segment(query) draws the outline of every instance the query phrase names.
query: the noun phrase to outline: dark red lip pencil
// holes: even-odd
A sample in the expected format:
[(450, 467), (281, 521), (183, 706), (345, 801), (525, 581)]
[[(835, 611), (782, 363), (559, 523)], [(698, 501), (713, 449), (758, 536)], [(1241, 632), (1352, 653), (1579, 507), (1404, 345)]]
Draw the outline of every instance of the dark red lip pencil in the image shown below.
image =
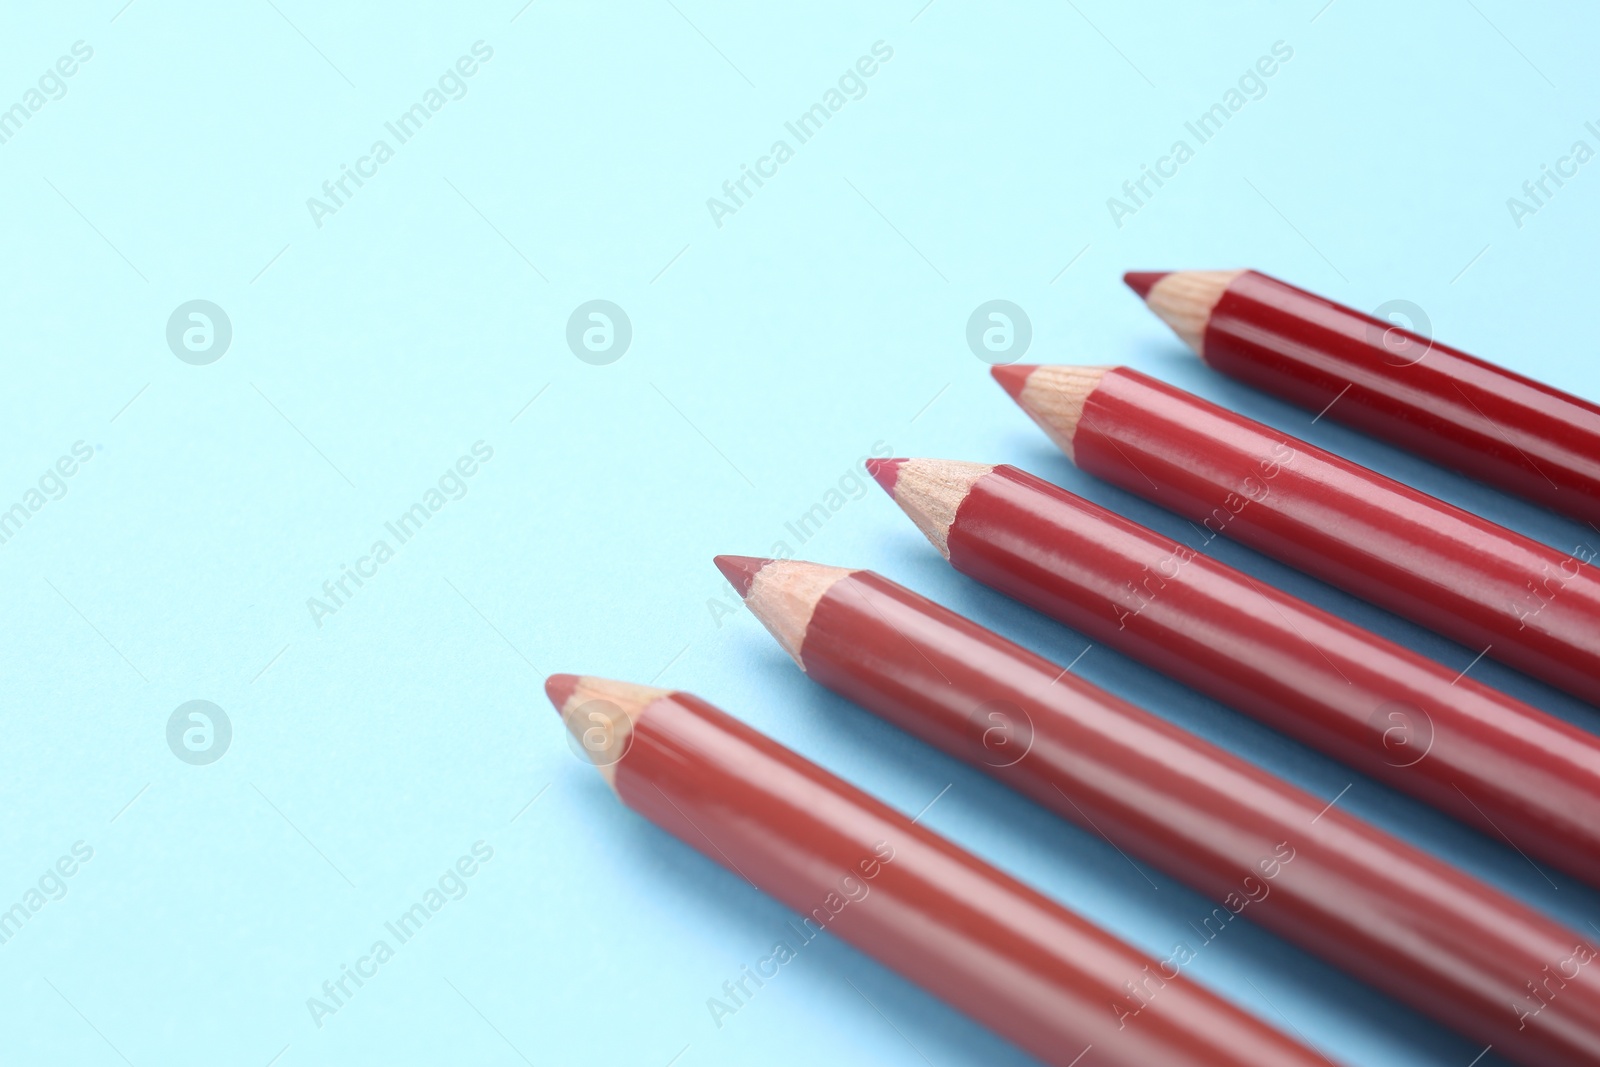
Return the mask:
[(867, 467), (956, 569), (1374, 778), (1450, 813), (1530, 857), (1600, 886), (1600, 740), (1529, 706), (1016, 468), (930, 460), (873, 460)]
[[(719, 556), (715, 562), (758, 618), (809, 677), (959, 759), (976, 766), (1040, 804), (1210, 896), (1219, 906), (1175, 956), (1197, 955), (1238, 916), (1250, 918), (1411, 1006), (1527, 1067), (1574, 1067), (1600, 1062), (1600, 975), (1582, 971), (1546, 1002), (1527, 988), (1546, 974), (1550, 959), (1573, 960), (1567, 970), (1580, 971), (1597, 951), (1585, 938), (1416, 848), (875, 573), (798, 561)], [(1141, 1011), (1143, 998), (1126, 994), (1117, 1003), (1123, 1013)]]
[(1126, 367), (1010, 366), (993, 368), (996, 379), (1080, 468), (1191, 519), (1204, 541), (1222, 534), (1585, 699), (1600, 705), (1600, 573), (1587, 564), (1595, 553), (1580, 544), (1570, 553), (1553, 549), (1312, 445)]
[(1125, 986), (1162, 966), (1106, 932), (781, 745), (693, 695), (595, 678), (553, 674), (545, 688), (575, 738), (628, 807), (800, 913), (789, 929), (802, 944), (827, 930), (1040, 1058), (1059, 1067), (1327, 1067), (1328, 1061), (1177, 973), (1153, 990), (1147, 1008), (1134, 1019), (1118, 1019), (1111, 1006)]
[(1255, 271), (1192, 271), (1188, 272), (1129, 272), (1124, 280), (1211, 367), (1290, 402), (1363, 431), (1480, 480), (1591, 524), (1600, 524), (1600, 406)]

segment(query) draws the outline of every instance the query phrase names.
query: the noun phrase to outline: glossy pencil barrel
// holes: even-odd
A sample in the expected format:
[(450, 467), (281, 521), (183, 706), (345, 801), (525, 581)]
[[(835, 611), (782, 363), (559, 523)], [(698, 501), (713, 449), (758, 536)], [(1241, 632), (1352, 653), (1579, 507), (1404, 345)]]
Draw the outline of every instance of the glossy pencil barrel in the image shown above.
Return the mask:
[(698, 698), (677, 692), (651, 703), (636, 721), (630, 748), (614, 769), (616, 790), (627, 805), (799, 912), (805, 931), (829, 930), (1047, 1062), (1065, 1067), (1093, 1045), (1093, 1062), (1124, 1067), (1326, 1067), (1323, 1059), (1181, 976), (1164, 983), (1144, 1013), (1124, 1025), (1110, 1008), (1113, 1000), (1157, 962)]
[(1371, 434), (1475, 478), (1590, 523), (1600, 523), (1600, 407), (1440, 343), (1400, 331), (1390, 324), (1257, 272), (1247, 271), (1232, 280), (1213, 309), (1203, 335), (1202, 357), (1213, 368), (1284, 399)]
[[(800, 650), (808, 676), (1023, 793), (1047, 808), (1196, 888), (1219, 904), (1183, 947), (1196, 957), (1239, 916), (1246, 916), (1404, 1002), (1528, 1067), (1573, 1067), (1600, 1062), (1600, 975), (1584, 971), (1546, 1005), (1526, 988), (1552, 961), (1596, 954), (1587, 939), (1406, 843), (1060, 668), (977, 624), (871, 572), (856, 571), (834, 583), (816, 604)], [(1124, 996), (1123, 1010), (1137, 1013), (1141, 1001)]]
[(959, 507), (947, 538), (953, 566), (1086, 634), (1361, 771), (1454, 815), (1543, 862), (1600, 886), (1600, 743), (1591, 735), (1089, 502), (1012, 467), (1000, 466), (978, 480)]
[(1088, 395), (1072, 441), (1076, 464), (1082, 469), (1193, 520), (1208, 538), (1222, 534), (1418, 623), (1594, 703), (1600, 703), (1600, 575), (1588, 563), (1594, 551), (1577, 545), (1571, 553), (1558, 551), (1288, 435), (1126, 367), (1109, 371)]

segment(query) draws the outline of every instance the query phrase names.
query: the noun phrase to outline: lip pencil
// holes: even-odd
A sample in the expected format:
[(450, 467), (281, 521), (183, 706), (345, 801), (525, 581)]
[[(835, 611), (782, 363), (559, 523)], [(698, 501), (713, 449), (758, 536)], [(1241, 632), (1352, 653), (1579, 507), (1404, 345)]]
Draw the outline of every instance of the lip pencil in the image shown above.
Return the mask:
[(1600, 406), (1255, 271), (1186, 271), (1182, 272), (1129, 272), (1123, 279), (1210, 367), (1287, 401), (1339, 421), (1460, 472), (1590, 524), (1600, 523)]
[[(1597, 954), (1587, 939), (1420, 850), (878, 574), (799, 561), (720, 556), (714, 561), (753, 613), (809, 677), (936, 747), (990, 774), (1046, 808), (1179, 879), (1219, 904), (1172, 959), (1198, 956), (1238, 915), (1247, 917), (1409, 1005), (1527, 1067), (1576, 1067), (1600, 1062), (1600, 975), (1585, 972), (1545, 1003), (1526, 988), (1553, 961), (1573, 959), (1572, 971)], [(1143, 998), (1125, 995), (1115, 1003), (1137, 1015)]]
[(1120, 1021), (1110, 1005), (1160, 963), (694, 695), (608, 680), (557, 674), (546, 680), (547, 696), (625, 805), (801, 914), (800, 926), (828, 930), (1039, 1058), (1060, 1067), (1083, 1061), (1121, 1067), (1325, 1067), (1328, 1061), (1179, 974), (1164, 982), (1137, 1018)]
[(1593, 550), (1559, 551), (1267, 426), (1129, 368), (1007, 365), (992, 369), (997, 381), (1079, 468), (1190, 519), (1204, 541), (1222, 534), (1589, 701), (1600, 705), (1600, 575), (1589, 563)]
[(867, 468), (956, 569), (1360, 771), (1453, 815), (1530, 857), (1600, 886), (1600, 739), (1015, 467), (930, 460), (868, 460)]

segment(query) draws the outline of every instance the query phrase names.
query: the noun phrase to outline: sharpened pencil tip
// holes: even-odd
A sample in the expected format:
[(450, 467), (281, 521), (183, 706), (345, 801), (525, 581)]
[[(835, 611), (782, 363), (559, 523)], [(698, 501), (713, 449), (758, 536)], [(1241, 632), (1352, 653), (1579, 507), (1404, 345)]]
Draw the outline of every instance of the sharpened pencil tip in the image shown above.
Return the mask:
[(1030, 376), (1037, 367), (1033, 365), (1012, 365), (996, 365), (991, 368), (991, 374), (1013, 400), (1020, 403), (1022, 392)]
[(766, 558), (732, 555), (717, 555), (713, 561), (721, 573), (733, 587), (741, 598), (748, 597), (751, 585), (757, 573), (772, 561)]
[(901, 466), (908, 461), (904, 458), (871, 458), (866, 460), (865, 465), (867, 471), (881, 487), (893, 498), (894, 487), (898, 479), (898, 473)]
[(565, 705), (576, 689), (579, 679), (577, 675), (562, 673), (547, 676), (544, 687), (547, 696), (557, 711), (562, 712)]
[(1168, 271), (1128, 271), (1123, 276), (1124, 282), (1142, 299), (1147, 299), (1150, 291), (1158, 282), (1172, 272)]

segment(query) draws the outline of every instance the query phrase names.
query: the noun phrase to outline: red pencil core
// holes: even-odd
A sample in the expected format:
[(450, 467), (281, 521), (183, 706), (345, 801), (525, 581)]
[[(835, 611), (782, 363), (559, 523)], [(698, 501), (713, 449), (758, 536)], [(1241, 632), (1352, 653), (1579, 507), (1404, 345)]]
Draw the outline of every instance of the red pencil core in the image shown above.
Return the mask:
[(765, 558), (733, 555), (717, 555), (713, 561), (719, 570), (732, 586), (741, 598), (747, 597), (754, 577), (770, 560)]
[(1036, 368), (1036, 365), (1013, 365), (996, 365), (991, 368), (991, 374), (1014, 401), (1020, 402), (1021, 393), (1029, 377)]
[(1123, 280), (1141, 299), (1145, 299), (1155, 284), (1172, 272), (1168, 271), (1128, 271), (1123, 276)]
[(561, 712), (564, 706), (575, 690), (578, 682), (578, 676), (572, 674), (558, 673), (547, 677), (544, 688), (547, 696), (557, 711)]
[(865, 467), (867, 471), (882, 488), (892, 497), (900, 466), (906, 462), (906, 458), (870, 458), (865, 461)]

